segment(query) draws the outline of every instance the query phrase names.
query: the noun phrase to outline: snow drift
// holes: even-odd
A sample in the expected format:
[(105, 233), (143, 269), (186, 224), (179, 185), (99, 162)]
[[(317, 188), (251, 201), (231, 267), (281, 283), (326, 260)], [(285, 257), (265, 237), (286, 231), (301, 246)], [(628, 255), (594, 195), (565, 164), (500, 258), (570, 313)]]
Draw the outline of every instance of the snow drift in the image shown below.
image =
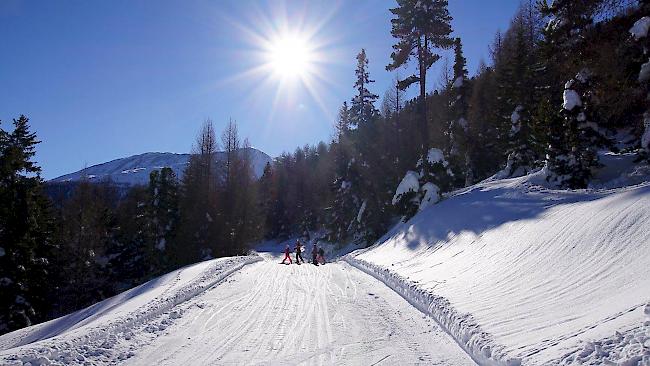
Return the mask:
[(575, 191), (558, 191), (535, 184), (542, 181), (540, 174), (505, 180), (489, 180), (456, 193), (450, 198), (419, 213), (406, 223), (398, 225), (371, 248), (353, 253), (347, 261), (382, 280), (420, 309), (434, 317), (478, 363), (485, 364), (602, 363), (608, 361), (623, 362), (650, 357), (650, 327), (643, 328), (644, 308), (650, 297), (650, 182), (623, 188)]
[(163, 317), (160, 321), (146, 326), (158, 328), (146, 330), (150, 332), (158, 331), (170, 325), (180, 315), (172, 308), (222, 281), (231, 274), (246, 265), (263, 259), (258, 256), (245, 256), (212, 260), (185, 267), (162, 276), (84, 309), (60, 318), (19, 330), (0, 336), (0, 364), (21, 364), (29, 362), (33, 365), (51, 364), (90, 363), (101, 361), (129, 358), (128, 354), (113, 354), (125, 351), (115, 345), (132, 337), (134, 330), (157, 317)]

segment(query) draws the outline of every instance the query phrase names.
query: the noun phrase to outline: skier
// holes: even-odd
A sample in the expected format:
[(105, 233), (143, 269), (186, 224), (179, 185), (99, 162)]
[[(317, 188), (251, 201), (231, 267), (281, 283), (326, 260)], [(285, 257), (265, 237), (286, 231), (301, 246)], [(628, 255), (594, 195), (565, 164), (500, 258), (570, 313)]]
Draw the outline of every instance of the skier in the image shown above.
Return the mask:
[(289, 262), (288, 264), (292, 264), (292, 260), (290, 256), (290, 248), (289, 244), (286, 244), (285, 251), (284, 249), (285, 256), (281, 264), (286, 264), (285, 262), (288, 258)]
[(318, 250), (318, 261), (319, 263), (324, 265), (325, 263), (324, 250), (321, 246)]
[(302, 246), (299, 240), (299, 238), (296, 242), (295, 250), (296, 254), (296, 259), (295, 259), (297, 264), (301, 264), (301, 260), (303, 264), (304, 262), (304, 260), (301, 254), (302, 252)]
[(314, 243), (312, 251), (312, 262), (314, 265), (318, 265), (317, 257), (318, 255), (318, 250), (317, 245), (318, 244)]

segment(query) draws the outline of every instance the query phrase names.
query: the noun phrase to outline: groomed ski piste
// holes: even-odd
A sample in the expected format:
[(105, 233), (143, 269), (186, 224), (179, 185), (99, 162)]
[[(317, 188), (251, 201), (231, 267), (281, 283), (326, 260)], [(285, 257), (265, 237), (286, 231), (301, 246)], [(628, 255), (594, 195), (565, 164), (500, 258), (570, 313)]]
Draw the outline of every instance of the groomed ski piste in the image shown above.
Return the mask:
[(650, 197), (649, 167), (630, 164), (632, 156), (608, 155), (591, 189), (576, 191), (556, 190), (545, 185), (543, 171), (520, 178), (488, 180), (455, 193), (394, 228), (370, 248), (358, 250), (324, 266), (279, 264), (284, 243), (266, 244), (256, 255), (212, 260), (185, 267), (68, 316), (0, 336), (0, 365), (116, 364), (137, 365), (215, 364), (224, 365), (252, 364), (365, 365), (423, 364), (540, 365), (571, 364), (650, 365)]
[(343, 262), (315, 266), (311, 264), (283, 265), (279, 254), (283, 244), (270, 247), (273, 252), (244, 257), (226, 258), (204, 262), (175, 271), (110, 299), (65, 317), (0, 336), (0, 365), (103, 365), (114, 364), (137, 365), (324, 365), (421, 364), (472, 365), (472, 360), (433, 319), (423, 314), (392, 290), (374, 278)]
[(516, 365), (569, 364), (650, 365), (650, 185), (647, 166), (635, 167), (631, 162), (632, 156), (609, 154), (601, 158), (605, 164), (593, 189), (575, 191), (557, 190), (546, 187), (543, 170), (528, 176), (510, 179), (491, 179), (453, 194), (447, 199), (421, 212), (409, 221), (397, 226), (370, 248), (357, 251), (345, 257), (346, 261), (386, 283), (424, 313), (431, 315), (481, 365)]

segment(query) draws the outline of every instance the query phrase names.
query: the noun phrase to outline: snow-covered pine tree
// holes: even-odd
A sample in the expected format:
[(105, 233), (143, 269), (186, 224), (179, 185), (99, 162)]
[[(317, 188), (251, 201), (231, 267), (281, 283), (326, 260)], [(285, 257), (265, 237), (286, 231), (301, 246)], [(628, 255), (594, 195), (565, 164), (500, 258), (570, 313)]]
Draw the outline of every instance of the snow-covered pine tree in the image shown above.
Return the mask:
[(564, 118), (562, 126), (564, 138), (558, 138), (554, 136), (551, 140), (552, 144), (547, 159), (548, 174), (547, 181), (553, 182), (559, 186), (574, 189), (587, 187), (592, 175), (592, 170), (599, 166), (597, 150), (608, 145), (609, 141), (606, 136), (606, 132), (599, 127), (594, 116), (592, 98), (590, 90), (590, 76), (588, 70), (583, 70), (566, 83), (563, 98), (563, 104), (561, 114)]
[(45, 311), (49, 309), (46, 296), (54, 276), (49, 269), (50, 257), (54, 248), (52, 234), (54, 227), (48, 201), (42, 191), (43, 182), (40, 176), (40, 167), (32, 160), (35, 154), (35, 147), (39, 143), (34, 132), (30, 131), (28, 120), (24, 115), (13, 121), (14, 132), (9, 133), (0, 128), (0, 294), (0, 334), (33, 324), (38, 321), (46, 319)]
[(406, 219), (410, 218), (418, 212), (440, 201), (443, 192), (450, 190), (452, 186), (452, 173), (449, 162), (445, 158), (442, 150), (435, 148), (431, 148), (424, 159), (420, 159), (416, 165), (417, 171), (408, 171), (399, 184), (392, 199), (392, 203), (398, 213)]
[(398, 40), (393, 46), (394, 50), (391, 55), (392, 62), (385, 68), (389, 71), (395, 70), (406, 64), (412, 57), (416, 58), (418, 66), (418, 73), (406, 77), (399, 83), (400, 89), (404, 90), (414, 83), (419, 83), (420, 89), (418, 108), (420, 112), (419, 125), (422, 141), (421, 151), (425, 152), (429, 143), (429, 137), (427, 113), (425, 100), (426, 96), (426, 75), (429, 68), (440, 59), (440, 55), (434, 52), (434, 48), (449, 48), (454, 44), (450, 35), (452, 31), (451, 24), (451, 17), (449, 13), (447, 0), (397, 0), (397, 7), (390, 10), (394, 17), (391, 21), (391, 35)]
[(447, 155), (449, 159), (454, 178), (453, 185), (458, 187), (473, 184), (473, 173), (472, 168), (469, 135), (470, 126), (467, 118), (468, 104), (468, 93), (470, 86), (466, 64), (466, 60), (463, 55), (461, 39), (457, 37), (454, 41), (454, 50), (455, 56), (453, 70), (453, 82), (451, 86), (450, 114), (452, 118), (448, 125), (448, 129), (447, 133), (449, 141)]

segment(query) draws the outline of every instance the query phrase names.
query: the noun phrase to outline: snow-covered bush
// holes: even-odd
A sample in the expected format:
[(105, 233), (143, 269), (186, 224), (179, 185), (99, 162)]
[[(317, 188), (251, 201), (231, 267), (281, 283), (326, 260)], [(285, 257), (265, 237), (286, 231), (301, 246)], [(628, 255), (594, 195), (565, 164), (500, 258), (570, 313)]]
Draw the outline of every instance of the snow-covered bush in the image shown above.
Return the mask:
[(396, 207), (398, 212), (406, 218), (410, 218), (418, 212), (433, 204), (439, 202), (441, 198), (441, 193), (451, 186), (451, 178), (453, 175), (449, 168), (449, 164), (441, 150), (436, 148), (431, 148), (427, 153), (426, 157), (419, 160), (416, 166), (419, 171), (408, 171), (403, 178), (397, 188), (392, 200), (392, 204)]

